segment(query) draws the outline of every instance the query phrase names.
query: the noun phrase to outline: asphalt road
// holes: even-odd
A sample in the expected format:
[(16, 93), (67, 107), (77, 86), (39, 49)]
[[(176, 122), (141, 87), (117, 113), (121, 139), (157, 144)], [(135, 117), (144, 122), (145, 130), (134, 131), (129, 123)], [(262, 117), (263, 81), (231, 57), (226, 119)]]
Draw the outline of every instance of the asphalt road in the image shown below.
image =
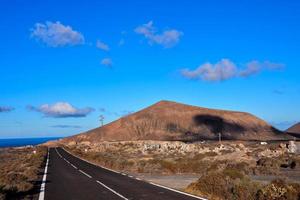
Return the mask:
[(201, 199), (157, 186), (139, 179), (133, 177), (96, 166), (78, 158), (70, 154), (61, 148), (50, 148), (49, 153), (49, 161), (46, 179), (44, 198), (47, 200), (57, 200), (61, 199), (83, 200), (95, 199), (110, 200), (134, 199), (139, 200), (190, 200)]

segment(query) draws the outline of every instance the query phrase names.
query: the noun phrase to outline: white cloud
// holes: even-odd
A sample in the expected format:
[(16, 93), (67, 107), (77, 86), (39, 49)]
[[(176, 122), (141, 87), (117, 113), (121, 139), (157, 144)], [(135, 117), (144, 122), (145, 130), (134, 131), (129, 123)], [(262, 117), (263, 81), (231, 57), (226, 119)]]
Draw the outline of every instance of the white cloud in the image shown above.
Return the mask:
[(204, 63), (194, 70), (186, 69), (181, 70), (181, 73), (184, 78), (200, 80), (215, 82), (216, 81), (222, 81), (230, 79), (236, 77), (248, 77), (258, 73), (262, 71), (263, 70), (276, 70), (281, 69), (285, 66), (282, 64), (276, 63), (272, 63), (268, 61), (261, 62), (257, 61), (253, 61), (249, 62), (244, 65), (244, 68), (239, 67), (234, 63), (228, 59), (221, 59), (220, 61), (214, 64), (210, 63)]
[(50, 47), (61, 47), (69, 45), (75, 45), (84, 44), (84, 37), (80, 32), (73, 30), (71, 26), (64, 25), (59, 22), (60, 21), (54, 22), (47, 21), (45, 24), (41, 23), (36, 23), (33, 29), (31, 29), (31, 37), (35, 38), (40, 41), (44, 43)]
[(112, 67), (113, 63), (111, 59), (109, 58), (105, 58), (101, 60), (101, 64), (107, 67)]
[(186, 69), (182, 70), (182, 75), (187, 78), (192, 79), (199, 79), (209, 81), (219, 81), (228, 79), (233, 77), (236, 75), (237, 69), (236, 65), (234, 63), (227, 59), (222, 59), (222, 60), (218, 62), (215, 64), (207, 63), (200, 65), (197, 69), (193, 70)]
[(67, 102), (58, 102), (56, 103), (51, 105), (47, 104), (44, 104), (38, 107), (30, 106), (28, 106), (28, 109), (34, 111), (42, 113), (47, 117), (61, 118), (74, 117), (85, 117), (95, 109), (89, 107), (83, 108), (77, 108), (73, 106)]
[(156, 29), (153, 25), (153, 22), (151, 21), (147, 23), (137, 27), (135, 30), (136, 33), (144, 35), (145, 38), (148, 39), (149, 44), (158, 44), (164, 46), (165, 48), (169, 48), (174, 46), (179, 42), (180, 38), (183, 34), (182, 32), (175, 29), (168, 29), (160, 33), (158, 33)]
[(103, 42), (99, 40), (97, 40), (96, 47), (100, 49), (105, 51), (109, 51), (110, 49), (108, 45)]

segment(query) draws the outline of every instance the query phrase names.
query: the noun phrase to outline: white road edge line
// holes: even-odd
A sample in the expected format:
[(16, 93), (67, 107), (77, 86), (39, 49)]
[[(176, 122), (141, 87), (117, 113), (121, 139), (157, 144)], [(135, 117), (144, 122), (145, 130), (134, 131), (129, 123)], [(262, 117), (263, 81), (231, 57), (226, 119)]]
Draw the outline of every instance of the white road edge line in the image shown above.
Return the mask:
[(90, 178), (91, 178), (93, 177), (81, 170), (78, 171)]
[[(178, 190), (170, 188), (165, 186), (150, 182), (146, 181), (144, 182), (147, 182), (158, 187), (160, 187), (174, 192), (182, 194), (188, 196), (193, 197), (197, 199), (204, 200), (208, 200), (208, 199), (193, 195), (188, 193), (182, 192)], [(77, 157), (77, 158), (93, 165), (99, 167), (103, 168), (116, 173), (124, 175), (122, 174), (124, 173), (118, 172), (117, 171), (101, 166), (99, 166), (89, 161), (79, 157), (78, 156), (71, 153), (69, 151), (62, 147), (62, 149), (69, 153), (71, 155)]]
[(100, 184), (102, 186), (109, 190), (120, 197), (125, 200), (129, 200), (127, 198), (115, 191), (101, 182), (97, 180), (96, 182)]
[(46, 179), (48, 167), (49, 161), (49, 150), (48, 148), (47, 159), (45, 167), (44, 174), (42, 179), (42, 183), (40, 189), (39, 197), (38, 200), (44, 200), (45, 194)]
[(197, 196), (183, 192), (170, 188), (165, 186), (161, 185), (151, 182), (148, 182), (151, 184), (165, 189), (178, 193), (188, 196), (198, 199), (203, 200), (208, 200), (208, 199)]

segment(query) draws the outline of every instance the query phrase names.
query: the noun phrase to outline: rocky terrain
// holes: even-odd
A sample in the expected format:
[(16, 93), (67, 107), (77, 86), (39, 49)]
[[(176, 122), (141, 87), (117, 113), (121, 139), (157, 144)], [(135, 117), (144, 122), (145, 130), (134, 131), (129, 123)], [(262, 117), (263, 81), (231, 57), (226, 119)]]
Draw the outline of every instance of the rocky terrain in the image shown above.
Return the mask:
[(161, 101), (153, 105), (140, 111), (119, 119), (102, 127), (98, 128), (70, 137), (64, 139), (60, 142), (66, 143), (98, 143), (104, 141), (120, 141), (129, 140), (133, 141), (140, 140), (181, 141), (192, 142), (206, 140), (217, 140), (220, 134), (223, 140), (280, 140), (289, 139), (288, 135), (276, 129), (264, 121), (248, 113), (242, 112), (219, 110), (198, 107), (167, 101)]
[(224, 142), (220, 144), (216, 142), (204, 143), (197, 143), (189, 144), (181, 142), (161, 141), (123, 141), (119, 142), (104, 142), (96, 144), (72, 144), (65, 147), (78, 155), (94, 161), (101, 165), (118, 170), (123, 170), (132, 172), (168, 174), (181, 173), (205, 173), (206, 167), (214, 163), (234, 163), (239, 164), (243, 163), (247, 169), (247, 174), (280, 174), (280, 170), (282, 166), (288, 166), (284, 168), (290, 168), (289, 165), (294, 161), (295, 167), (300, 168), (300, 163), (298, 163), (298, 153), (300, 149), (300, 144), (294, 142), (284, 143), (261, 144), (256, 142)]

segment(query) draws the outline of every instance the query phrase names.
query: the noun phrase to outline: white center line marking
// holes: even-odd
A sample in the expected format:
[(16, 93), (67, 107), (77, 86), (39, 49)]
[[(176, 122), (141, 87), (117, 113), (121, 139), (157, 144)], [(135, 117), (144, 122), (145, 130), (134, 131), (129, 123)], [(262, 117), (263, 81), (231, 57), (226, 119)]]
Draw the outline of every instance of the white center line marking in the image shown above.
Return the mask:
[(120, 197), (125, 200), (129, 200), (127, 198), (115, 191), (101, 182), (97, 180), (96, 182), (104, 187), (112, 192)]
[[(73, 154), (64, 148), (62, 147), (63, 150), (72, 156), (77, 158), (83, 161), (93, 165), (99, 167), (99, 166), (87, 160), (79, 157), (79, 156)], [(113, 172), (116, 173), (120, 174), (121, 173), (112, 169), (107, 168), (103, 166), (100, 166), (102, 168)]]
[(55, 150), (60, 157), (61, 158), (62, 158), (61, 154), (57, 151), (57, 148), (55, 148)]
[(48, 150), (47, 159), (45, 168), (43, 177), (41, 187), (40, 189), (39, 200), (44, 200), (45, 193), (45, 189), (46, 179), (48, 167), (49, 161), (49, 148)]
[(75, 165), (71, 164), (72, 167), (76, 169), (78, 169)]
[(91, 178), (93, 177), (83, 171), (81, 170), (79, 170), (80, 172), (90, 178)]

